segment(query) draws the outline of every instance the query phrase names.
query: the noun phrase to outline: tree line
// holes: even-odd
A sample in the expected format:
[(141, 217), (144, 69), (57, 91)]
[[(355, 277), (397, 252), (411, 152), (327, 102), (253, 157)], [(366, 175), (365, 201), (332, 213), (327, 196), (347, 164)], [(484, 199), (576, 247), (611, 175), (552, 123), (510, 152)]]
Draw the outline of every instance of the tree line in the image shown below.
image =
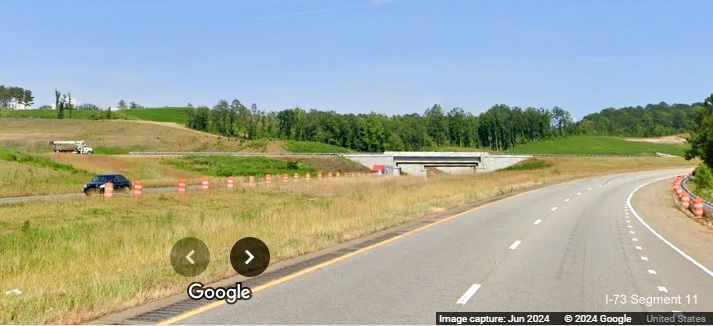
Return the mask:
[(662, 136), (688, 131), (701, 104), (679, 104), (669, 105), (664, 102), (643, 107), (608, 108), (598, 113), (591, 114), (576, 123), (568, 111), (559, 107), (550, 109), (529, 107), (524, 109), (518, 107), (499, 104), (478, 115), (466, 111), (461, 108), (453, 108), (447, 111), (437, 104), (427, 109), (422, 113), (389, 115), (375, 113), (363, 114), (341, 114), (333, 111), (305, 110), (298, 107), (275, 112), (260, 111), (254, 103), (249, 108), (236, 99), (230, 102), (222, 100), (212, 108), (204, 106), (194, 108), (190, 104), (188, 112), (187, 126), (193, 129), (210, 132), (225, 136), (245, 139), (274, 138), (289, 140), (321, 142), (365, 152), (378, 152), (388, 150), (418, 150), (449, 147), (460, 147), (473, 148), (486, 147), (498, 151), (506, 150), (518, 145), (541, 140), (571, 135)]
[(703, 109), (703, 103), (685, 104), (676, 104), (670, 105), (664, 102), (657, 104), (649, 104), (645, 106), (627, 107), (618, 109), (608, 108), (596, 113), (585, 116), (578, 124), (583, 133), (632, 137), (654, 137), (686, 132), (692, 128), (694, 120), (698, 112)]
[(577, 125), (567, 111), (558, 107), (549, 110), (542, 108), (522, 108), (497, 105), (477, 116), (458, 107), (447, 111), (437, 104), (425, 110), (424, 114), (387, 115), (374, 113), (364, 114), (341, 114), (333, 111), (305, 110), (298, 107), (277, 112), (265, 112), (252, 103), (250, 109), (238, 100), (229, 102), (222, 100), (211, 109), (205, 106), (188, 109), (187, 126), (193, 129), (211, 132), (226, 136), (246, 139), (273, 138), (302, 141), (316, 141), (366, 152), (377, 152), (387, 150), (417, 150), (440, 147), (489, 147), (495, 150), (505, 150), (516, 145), (548, 138), (579, 133)]
[(0, 85), (0, 109), (12, 109), (11, 104), (19, 104), (27, 106), (31, 106), (33, 104), (34, 98), (30, 90), (19, 87)]

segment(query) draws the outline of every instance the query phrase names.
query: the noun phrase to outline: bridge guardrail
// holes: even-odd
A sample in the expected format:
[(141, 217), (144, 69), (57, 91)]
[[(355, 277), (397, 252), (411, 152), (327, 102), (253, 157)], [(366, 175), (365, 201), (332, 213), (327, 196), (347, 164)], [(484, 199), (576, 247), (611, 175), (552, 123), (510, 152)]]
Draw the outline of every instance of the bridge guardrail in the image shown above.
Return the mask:
[[(169, 152), (129, 152), (128, 155), (178, 156), (185, 155), (208, 156), (263, 156), (267, 155), (278, 156), (326, 156), (349, 155), (378, 155), (384, 153), (357, 152), (341, 153), (305, 153), (283, 152), (189, 152), (183, 152), (179, 151)], [(667, 157), (667, 154), (655, 153), (627, 154), (541, 154), (521, 153), (499, 152), (486, 152), (490, 155), (504, 155), (519, 156), (524, 155), (538, 157)]]
[[(684, 192), (688, 193), (691, 199), (691, 200), (695, 198), (700, 198), (690, 191), (686, 185), (692, 177), (693, 176), (689, 176), (685, 178), (684, 178), (681, 183), (681, 188)], [(703, 203), (706, 210), (710, 212), (713, 212), (713, 203), (705, 200), (703, 200)]]

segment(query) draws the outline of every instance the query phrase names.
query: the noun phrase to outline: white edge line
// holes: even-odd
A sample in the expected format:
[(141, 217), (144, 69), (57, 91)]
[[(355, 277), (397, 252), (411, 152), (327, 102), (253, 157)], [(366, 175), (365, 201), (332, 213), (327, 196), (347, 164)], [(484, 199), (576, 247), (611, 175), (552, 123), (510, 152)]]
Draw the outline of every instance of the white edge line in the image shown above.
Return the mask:
[(658, 233), (644, 221), (638, 213), (634, 209), (631, 203), (631, 199), (633, 196), (639, 189), (652, 183), (671, 178), (670, 176), (654, 180), (649, 182), (641, 185), (634, 189), (630, 194), (627, 199), (627, 204), (631, 207), (631, 211), (636, 218), (650, 231), (657, 237), (666, 244), (679, 254), (688, 260), (707, 274), (713, 278), (713, 272), (678, 248)]
[(509, 248), (509, 249), (513, 250), (517, 248), (521, 243), (521, 241), (519, 240), (515, 241)]
[(550, 210), (553, 211), (557, 210), (558, 207), (554, 207)]
[(539, 219), (537, 220), (532, 224), (536, 225), (540, 224), (542, 221), (543, 220)]
[(570, 201), (570, 198), (568, 198), (563, 201), (568, 202)]
[(481, 284), (473, 284), (463, 295), (457, 302), (457, 304), (460, 304), (465, 305), (468, 301), (478, 290), (481, 286)]

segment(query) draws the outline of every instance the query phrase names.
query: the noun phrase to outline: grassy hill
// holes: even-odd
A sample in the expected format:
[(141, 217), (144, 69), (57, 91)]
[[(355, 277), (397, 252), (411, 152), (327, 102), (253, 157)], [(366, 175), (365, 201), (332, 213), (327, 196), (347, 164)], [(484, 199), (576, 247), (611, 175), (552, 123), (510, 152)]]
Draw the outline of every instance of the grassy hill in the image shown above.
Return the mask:
[(323, 143), (307, 141), (277, 140), (276, 139), (260, 139), (247, 142), (240, 146), (239, 151), (250, 152), (264, 152), (281, 153), (285, 152), (298, 153), (348, 153), (353, 151), (349, 149), (333, 145)]
[[(47, 119), (57, 119), (57, 110), (46, 110), (32, 109), (30, 110), (0, 110), (0, 118), (24, 118)], [(79, 119), (92, 120), (107, 119), (107, 111), (74, 110), (70, 114), (68, 110), (65, 113), (65, 119)], [(111, 111), (112, 119), (131, 119), (133, 118), (120, 111)]]
[(541, 154), (612, 154), (627, 155), (652, 154), (656, 152), (679, 156), (684, 156), (684, 151), (688, 145), (684, 144), (668, 144), (633, 141), (628, 141), (621, 138), (604, 136), (573, 136), (569, 137), (558, 138), (516, 146), (507, 152), (512, 153)]
[(46, 153), (52, 151), (49, 142), (55, 140), (83, 140), (99, 154), (123, 154), (132, 151), (236, 151), (241, 144), (239, 141), (195, 131), (173, 123), (131, 120), (124, 120), (36, 119), (5, 118), (0, 121), (0, 146), (20, 149), (27, 152)]
[(173, 122), (181, 125), (185, 125), (187, 121), (187, 113), (190, 108), (184, 107), (165, 107), (161, 108), (130, 109), (116, 111), (121, 114), (124, 114), (130, 118), (133, 118), (143, 120), (163, 122)]
[[(172, 122), (182, 125), (186, 125), (188, 108), (184, 107), (165, 107), (161, 108), (129, 109), (111, 111), (111, 119), (140, 120), (163, 122)], [(48, 119), (57, 119), (57, 110), (44, 110), (34, 109), (32, 110), (0, 110), (0, 118), (25, 118)], [(69, 111), (65, 111), (65, 119), (84, 119), (93, 120), (108, 119), (106, 111), (73, 110), (70, 117)]]

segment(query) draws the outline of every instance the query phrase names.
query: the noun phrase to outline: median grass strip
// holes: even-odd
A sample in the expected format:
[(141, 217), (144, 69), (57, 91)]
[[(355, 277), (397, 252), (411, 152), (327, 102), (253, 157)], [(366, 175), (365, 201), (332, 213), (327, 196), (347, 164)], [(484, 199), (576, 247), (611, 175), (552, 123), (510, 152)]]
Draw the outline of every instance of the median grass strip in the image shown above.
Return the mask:
[[(182, 196), (174, 193), (147, 193), (139, 200), (120, 194), (110, 201), (95, 197), (82, 200), (0, 206), (0, 255), (5, 258), (0, 261), (0, 291), (19, 289), (23, 294), (5, 296), (0, 302), (0, 323), (78, 323), (184, 291), (188, 281), (211, 282), (235, 275), (228, 260), (230, 248), (238, 239), (248, 236), (260, 237), (270, 248), (275, 262), (331, 246), (414, 220), (428, 214), (532, 186), (597, 174), (682, 166), (691, 164), (681, 159), (669, 158), (569, 158), (563, 159), (545, 159), (552, 167), (533, 170), (505, 171), (465, 176), (440, 176), (433, 178), (372, 176), (314, 181), (308, 185), (303, 182), (296, 185), (230, 191), (213, 187), (209, 192), (191, 191)], [(175, 273), (169, 263), (169, 254), (173, 244), (187, 235), (203, 239), (211, 250), (213, 259), (206, 272), (198, 277), (188, 279)]]

